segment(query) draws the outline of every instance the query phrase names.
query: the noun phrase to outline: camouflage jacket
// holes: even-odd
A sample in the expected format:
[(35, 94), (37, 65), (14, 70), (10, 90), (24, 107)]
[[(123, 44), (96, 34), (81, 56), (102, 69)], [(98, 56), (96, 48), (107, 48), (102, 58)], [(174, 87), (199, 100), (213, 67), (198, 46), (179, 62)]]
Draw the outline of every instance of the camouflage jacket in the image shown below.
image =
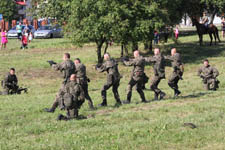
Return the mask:
[(59, 71), (63, 72), (64, 83), (67, 83), (65, 82), (69, 81), (70, 76), (75, 73), (75, 66), (73, 61), (69, 60), (66, 60), (61, 63), (59, 64), (53, 64), (52, 67), (54, 69), (57, 71), (59, 70)]
[(165, 56), (165, 59), (171, 60), (172, 62), (172, 66), (174, 70), (174, 71), (181, 70), (183, 73), (183, 69), (181, 67), (182, 63), (181, 59), (181, 55), (179, 53), (175, 53), (174, 56)]
[(199, 68), (198, 72), (198, 76), (199, 76), (204, 79), (216, 78), (219, 74), (218, 70), (216, 68), (212, 67), (209, 65), (207, 67), (203, 66)]
[(138, 57), (133, 59), (132, 59), (128, 61), (124, 61), (124, 64), (128, 66), (133, 66), (133, 69), (131, 73), (131, 77), (136, 80), (139, 80), (139, 78), (144, 76), (145, 62), (146, 64), (145, 58), (141, 56)]
[(85, 99), (84, 94), (84, 92), (81, 86), (75, 81), (71, 81), (67, 82), (64, 88), (60, 93), (61, 100), (62, 100), (60, 104), (61, 104), (61, 108), (65, 107), (66, 108), (79, 108), (81, 106)]
[(112, 58), (111, 59), (106, 61), (98, 68), (96, 69), (100, 72), (102, 72), (106, 71), (108, 76), (112, 75), (117, 78), (121, 76), (120, 75), (118, 68), (118, 65), (116, 61)]
[(157, 76), (162, 77), (160, 78), (165, 78), (165, 62), (164, 55), (163, 57), (160, 53), (159, 55), (153, 55), (155, 56), (145, 58), (147, 62), (151, 62), (153, 63), (154, 75)]
[(15, 85), (17, 85), (18, 81), (16, 75), (12, 75), (9, 73), (7, 73), (3, 81), (2, 82), (2, 87), (5, 88), (10, 86), (11, 87)]

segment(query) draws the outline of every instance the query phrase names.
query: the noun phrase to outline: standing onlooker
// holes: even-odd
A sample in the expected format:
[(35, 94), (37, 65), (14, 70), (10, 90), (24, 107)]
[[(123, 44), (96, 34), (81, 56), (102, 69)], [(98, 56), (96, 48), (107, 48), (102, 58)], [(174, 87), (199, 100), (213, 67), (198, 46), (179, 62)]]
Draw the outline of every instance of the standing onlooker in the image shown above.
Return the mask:
[(222, 27), (222, 38), (224, 38), (225, 36), (225, 19), (224, 16), (221, 23), (222, 25), (221, 29)]
[(154, 31), (154, 45), (158, 44), (159, 40), (159, 35), (157, 31)]
[(29, 43), (32, 41), (33, 37), (32, 32), (30, 32), (28, 39), (29, 39)]
[(21, 49), (29, 48), (27, 47), (28, 41), (28, 36), (26, 36), (26, 31), (27, 33), (26, 29), (25, 32), (22, 36), (22, 38), (21, 43), (22, 41)]
[(1, 50), (3, 47), (3, 45), (5, 49), (6, 47), (7, 42), (8, 43), (7, 35), (7, 31), (5, 29), (5, 32), (2, 28), (1, 33)]
[(177, 25), (175, 30), (174, 31), (176, 41), (177, 40), (179, 36), (179, 30)]
[(22, 26), (20, 22), (16, 27), (18, 38), (20, 41), (22, 37)]

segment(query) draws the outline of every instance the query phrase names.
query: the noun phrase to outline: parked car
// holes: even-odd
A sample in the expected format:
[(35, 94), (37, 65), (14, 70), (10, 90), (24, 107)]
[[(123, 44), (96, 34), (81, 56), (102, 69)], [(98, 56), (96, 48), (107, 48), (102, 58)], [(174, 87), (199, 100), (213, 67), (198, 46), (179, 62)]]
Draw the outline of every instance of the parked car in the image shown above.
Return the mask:
[(45, 25), (47, 26), (42, 26), (39, 28), (37, 30), (34, 34), (34, 38), (56, 38), (63, 37), (62, 28), (61, 28), (58, 26), (53, 27), (50, 25)]
[[(16, 27), (14, 27), (7, 32), (7, 37), (10, 38), (17, 38), (17, 32)], [(28, 25), (29, 31), (32, 32), (33, 36), (35, 32), (36, 31), (34, 27), (32, 25)], [(25, 25), (22, 25), (22, 33), (25, 27)]]

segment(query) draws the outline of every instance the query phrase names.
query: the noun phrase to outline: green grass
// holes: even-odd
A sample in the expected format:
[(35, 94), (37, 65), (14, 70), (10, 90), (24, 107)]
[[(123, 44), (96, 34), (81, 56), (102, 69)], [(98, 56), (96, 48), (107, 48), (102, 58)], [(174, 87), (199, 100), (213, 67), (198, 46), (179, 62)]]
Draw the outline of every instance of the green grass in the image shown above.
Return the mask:
[[(107, 93), (109, 106), (105, 108), (99, 108), (94, 111), (90, 111), (86, 101), (80, 110), (80, 114), (88, 117), (88, 119), (82, 120), (74, 120), (66, 122), (62, 122), (56, 121), (57, 114), (66, 112), (58, 110), (53, 114), (46, 113), (42, 111), (43, 108), (51, 106), (62, 81), (61, 74), (52, 70), (46, 62), (46, 60), (53, 60), (61, 63), (63, 53), (70, 52), (73, 59), (79, 57), (87, 67), (87, 73), (91, 81), (89, 85), (89, 93), (96, 107), (101, 101), (100, 91), (106, 79), (106, 73), (100, 73), (96, 72), (93, 65), (96, 64), (95, 44), (87, 44), (82, 48), (78, 48), (72, 45), (65, 39), (57, 39), (35, 40), (29, 45), (29, 49), (25, 50), (19, 50), (20, 44), (17, 40), (9, 39), (8, 50), (0, 50), (0, 76), (3, 77), (10, 67), (15, 67), (19, 81), (19, 85), (30, 88), (28, 94), (8, 96), (0, 96), (0, 150), (11, 150), (15, 149), (24, 150), (61, 150), (63, 149), (86, 150), (153, 150), (176, 149), (180, 150), (199, 149), (206, 150), (224, 149), (225, 145), (225, 98), (224, 91), (225, 87), (224, 70), (225, 63), (224, 61), (225, 51), (224, 41), (216, 46), (209, 47), (209, 37), (205, 36), (206, 41), (205, 46), (199, 47), (197, 36), (180, 37), (178, 45), (174, 45), (171, 40), (166, 44), (159, 45), (164, 54), (169, 54), (171, 48), (175, 46), (182, 55), (185, 65), (184, 80), (179, 82), (179, 86), (182, 93), (179, 99), (172, 99), (173, 95), (173, 91), (167, 86), (167, 80), (171, 71), (171, 67), (166, 67), (166, 79), (160, 82), (159, 86), (167, 95), (165, 100), (161, 101), (156, 101), (145, 104), (135, 104), (140, 102), (139, 94), (133, 89), (132, 103), (129, 105), (124, 105), (118, 108), (113, 107), (115, 101), (111, 89)], [(218, 69), (220, 73), (220, 87), (218, 91), (204, 91), (201, 80), (197, 75), (197, 70), (205, 58), (209, 59), (210, 63)], [(120, 72), (123, 76), (119, 89), (121, 100), (125, 100), (126, 96), (126, 88), (129, 80), (132, 67), (125, 67), (120, 62), (119, 67)], [(120, 50), (120, 46), (114, 45), (108, 50), (114, 58), (119, 58)], [(146, 73), (152, 80), (153, 74), (152, 66), (146, 66)], [(146, 99), (153, 100), (153, 92), (149, 90), (145, 90)], [(191, 122), (198, 126), (194, 129), (182, 126), (186, 122)], [(144, 54), (149, 53), (141, 49)], [(150, 80), (147, 85), (149, 89)]]

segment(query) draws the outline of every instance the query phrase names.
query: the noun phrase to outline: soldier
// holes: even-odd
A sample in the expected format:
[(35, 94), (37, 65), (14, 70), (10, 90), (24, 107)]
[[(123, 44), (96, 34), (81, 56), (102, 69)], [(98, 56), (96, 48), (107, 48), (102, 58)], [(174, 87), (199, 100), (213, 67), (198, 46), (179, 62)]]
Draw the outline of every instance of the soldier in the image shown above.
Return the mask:
[(67, 116), (65, 116), (61, 114), (59, 114), (57, 120), (68, 120), (77, 118), (78, 120), (78, 111), (81, 106), (83, 103), (85, 99), (84, 96), (84, 92), (81, 86), (75, 81), (77, 81), (76, 76), (75, 74), (72, 74), (70, 78), (70, 81), (65, 84), (64, 88), (60, 94), (60, 103), (61, 109), (66, 109), (67, 113)]
[(173, 48), (171, 51), (171, 56), (165, 56), (165, 58), (171, 60), (172, 62), (173, 71), (168, 81), (168, 85), (174, 90), (174, 95), (175, 99), (181, 92), (178, 89), (178, 83), (181, 78), (182, 81), (182, 78), (184, 70), (183, 65), (181, 61), (181, 57), (179, 53), (176, 52), (176, 48)]
[(141, 56), (140, 55), (138, 50), (134, 51), (134, 59), (128, 61), (124, 60), (124, 64), (128, 66), (134, 66), (133, 70), (131, 74), (131, 78), (128, 84), (127, 91), (127, 100), (122, 103), (127, 104), (129, 104), (131, 102), (132, 90), (133, 86), (137, 85), (137, 91), (139, 94), (141, 98), (142, 102), (146, 103), (147, 102), (145, 98), (144, 92), (143, 92), (142, 88), (144, 77), (144, 71), (145, 63), (145, 59)]
[(107, 106), (106, 90), (107, 91), (112, 85), (112, 90), (114, 94), (114, 98), (116, 99), (116, 103), (115, 106), (117, 106), (121, 105), (120, 97), (119, 96), (118, 89), (120, 81), (121, 76), (118, 70), (118, 65), (116, 61), (112, 58), (110, 56), (107, 52), (105, 55), (104, 53), (104, 58), (105, 62), (100, 66), (98, 68), (98, 66), (96, 67), (97, 71), (102, 72), (106, 71), (107, 73), (107, 81), (102, 88), (101, 93), (101, 94), (103, 101), (99, 106)]
[(158, 88), (158, 84), (160, 83), (161, 79), (165, 79), (165, 62), (164, 58), (160, 52), (159, 48), (155, 48), (154, 51), (154, 55), (155, 56), (146, 58), (146, 61), (151, 62), (153, 62), (154, 76), (151, 82), (150, 87), (153, 92), (154, 90), (154, 99), (156, 100), (160, 99), (160, 100), (164, 98), (166, 94), (163, 92)]
[(218, 86), (219, 82), (216, 78), (219, 74), (218, 70), (216, 68), (212, 67), (209, 64), (209, 62), (206, 58), (203, 63), (204, 63), (204, 67), (203, 65), (200, 69), (199, 67), (198, 73), (198, 77), (199, 75), (203, 80), (204, 86), (206, 90), (215, 90), (220, 87)]
[(7, 74), (3, 81), (2, 80), (1, 84), (3, 88), (2, 96), (3, 95), (13, 94), (13, 91), (17, 91), (19, 87), (18, 86), (17, 84), (18, 82), (17, 78), (15, 74), (15, 69), (13, 68), (11, 68), (9, 72)]
[(79, 58), (77, 58), (74, 60), (75, 68), (75, 73), (77, 78), (77, 82), (80, 84), (84, 91), (85, 99), (89, 100), (88, 101), (89, 107), (90, 109), (94, 109), (93, 103), (91, 97), (89, 96), (88, 89), (88, 82), (90, 82), (90, 80), (86, 75), (86, 66), (83, 64), (81, 62)]
[(43, 110), (47, 112), (51, 112), (53, 113), (58, 106), (59, 104), (59, 95), (61, 91), (62, 90), (63, 90), (65, 85), (69, 80), (70, 76), (75, 73), (75, 67), (74, 62), (70, 60), (70, 55), (69, 53), (65, 53), (63, 56), (63, 60), (64, 60), (62, 63), (58, 64), (52, 64), (52, 68), (56, 70), (56, 71), (60, 70), (59, 71), (63, 72), (63, 76), (64, 80), (58, 93), (57, 94), (53, 104), (51, 108), (49, 109), (50, 108), (46, 108)]

